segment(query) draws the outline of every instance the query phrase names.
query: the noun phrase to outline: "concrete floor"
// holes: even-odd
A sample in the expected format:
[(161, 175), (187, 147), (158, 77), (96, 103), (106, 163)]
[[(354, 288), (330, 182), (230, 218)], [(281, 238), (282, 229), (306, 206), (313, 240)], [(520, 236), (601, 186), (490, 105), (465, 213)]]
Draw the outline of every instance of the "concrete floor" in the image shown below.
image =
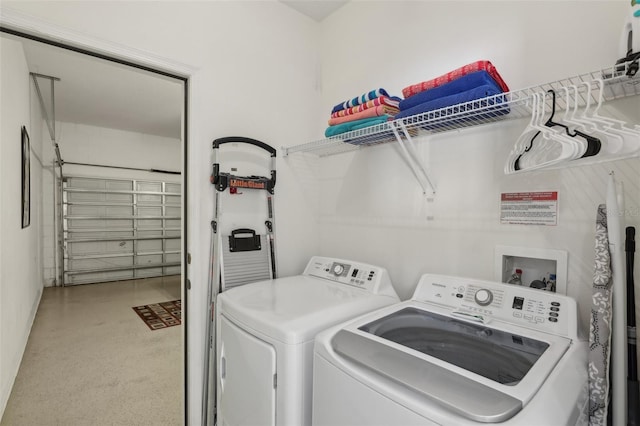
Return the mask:
[(180, 299), (180, 278), (176, 276), (57, 288), (45, 288), (15, 383), (0, 425), (5, 426), (24, 426), (179, 425), (183, 423), (183, 360), (182, 325), (151, 331), (131, 308), (135, 306)]

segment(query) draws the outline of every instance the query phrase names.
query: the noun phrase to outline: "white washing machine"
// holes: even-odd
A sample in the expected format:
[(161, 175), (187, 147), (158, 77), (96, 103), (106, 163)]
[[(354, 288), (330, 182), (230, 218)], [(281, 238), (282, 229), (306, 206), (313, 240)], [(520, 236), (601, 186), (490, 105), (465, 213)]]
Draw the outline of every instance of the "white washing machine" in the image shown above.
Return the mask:
[(571, 298), (544, 291), (493, 282), (436, 275), (423, 275), (412, 299), (365, 315), (322, 332), (316, 338), (314, 361), (313, 404), (313, 425), (476, 425), (482, 423), (498, 423), (502, 425), (570, 425), (587, 423), (587, 342), (578, 338), (576, 302)]
[(371, 311), (400, 302), (385, 268), (344, 260), (313, 256), (302, 275), (259, 282), (233, 288), (217, 295), (216, 330), (218, 378), (217, 383), (217, 425), (251, 426), (284, 425), (298, 426), (311, 424), (311, 407), (313, 344), (317, 333), (331, 326)]

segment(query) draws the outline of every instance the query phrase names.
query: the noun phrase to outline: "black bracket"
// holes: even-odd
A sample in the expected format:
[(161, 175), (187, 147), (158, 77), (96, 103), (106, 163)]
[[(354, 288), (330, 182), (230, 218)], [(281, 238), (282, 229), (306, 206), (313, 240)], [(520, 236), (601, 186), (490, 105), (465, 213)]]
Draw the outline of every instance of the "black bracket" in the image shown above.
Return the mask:
[(616, 71), (625, 71), (625, 63), (629, 63), (626, 66), (626, 75), (629, 77), (633, 77), (639, 71), (640, 67), (640, 52), (632, 52), (630, 49), (627, 56), (616, 61), (616, 65), (621, 65), (618, 67), (616, 67)]
[[(256, 234), (254, 230), (246, 228), (240, 228), (232, 231), (229, 237), (229, 248), (231, 252), (235, 252), (252, 251), (261, 250), (261, 245), (260, 236)], [(245, 236), (238, 236), (243, 235)]]

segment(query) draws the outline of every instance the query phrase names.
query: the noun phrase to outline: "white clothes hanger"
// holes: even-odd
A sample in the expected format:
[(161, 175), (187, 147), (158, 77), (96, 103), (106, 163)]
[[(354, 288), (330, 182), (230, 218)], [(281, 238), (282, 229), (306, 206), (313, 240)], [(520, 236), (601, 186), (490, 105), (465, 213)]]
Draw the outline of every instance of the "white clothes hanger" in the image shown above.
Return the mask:
[(530, 121), (518, 138), (515, 143), (505, 165), (505, 174), (509, 174), (514, 173), (519, 170), (518, 162), (521, 155), (530, 149), (529, 143), (532, 137), (539, 131), (535, 124), (539, 112), (538, 109), (538, 101), (539, 103), (538, 93), (534, 93), (530, 96), (532, 115)]
[[(613, 118), (600, 115), (598, 112), (603, 102), (604, 82), (600, 79), (593, 80), (599, 87), (598, 102), (593, 112), (589, 113), (590, 107), (590, 103), (587, 104), (581, 118), (590, 122), (599, 130), (610, 136), (620, 138), (622, 143), (617, 150), (612, 149), (604, 154), (611, 154), (607, 156), (607, 160), (610, 160), (623, 157), (628, 156), (640, 150), (640, 133), (637, 129), (626, 127), (624, 122)], [(587, 88), (587, 92), (588, 100), (591, 101), (592, 83), (584, 83)]]
[[(587, 149), (587, 143), (578, 138), (572, 137), (566, 134), (564, 126), (561, 130), (548, 125), (551, 121), (551, 116), (543, 125), (541, 118), (545, 117), (546, 100), (548, 92), (540, 94), (541, 100), (539, 104), (541, 112), (538, 116), (538, 121), (534, 124), (539, 129), (540, 134), (534, 137), (531, 143), (535, 143), (530, 150), (521, 156), (520, 161), (521, 169), (526, 170), (535, 170), (582, 157)], [(555, 92), (553, 92), (552, 105), (553, 112), (555, 110)]]
[[(596, 121), (587, 119), (570, 119), (569, 114), (572, 104), (570, 95), (570, 91), (568, 87), (563, 87), (566, 97), (567, 108), (565, 112), (564, 121), (581, 129), (585, 132), (600, 139), (601, 143), (601, 150), (599, 154), (615, 154), (621, 151), (624, 142), (622, 137), (618, 134), (606, 131), (609, 126), (598, 126)], [(574, 115), (578, 105), (578, 88), (574, 84), (569, 87), (574, 90), (575, 96), (573, 104)], [(587, 99), (588, 104), (585, 109), (589, 107), (590, 94)]]
[[(599, 113), (604, 100), (605, 82), (601, 77), (588, 81), (583, 81), (576, 84), (563, 85), (557, 91), (562, 90), (566, 106), (563, 118), (554, 123), (556, 91), (536, 92), (530, 95), (531, 119), (514, 144), (504, 168), (506, 174), (545, 168), (556, 169), (569, 166), (602, 162), (640, 156), (640, 124), (632, 124)], [(544, 119), (548, 112), (549, 93), (553, 95), (551, 113), (548, 119)]]
[(640, 144), (639, 136), (640, 138), (640, 126), (628, 127), (626, 126), (624, 121), (618, 120), (611, 117), (603, 116), (598, 113), (603, 102), (605, 82), (601, 79), (597, 79), (593, 81), (597, 83), (599, 90), (598, 101), (597, 105), (592, 114), (588, 117), (593, 120), (611, 123), (611, 129), (615, 132), (620, 132), (633, 138), (629, 140), (634, 145)]

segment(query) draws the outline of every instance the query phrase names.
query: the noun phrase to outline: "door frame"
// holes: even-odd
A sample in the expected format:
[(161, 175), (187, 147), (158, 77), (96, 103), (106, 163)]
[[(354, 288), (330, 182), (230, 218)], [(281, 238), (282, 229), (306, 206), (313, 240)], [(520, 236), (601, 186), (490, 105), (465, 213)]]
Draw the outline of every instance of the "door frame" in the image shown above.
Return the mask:
[(188, 210), (189, 177), (188, 160), (190, 141), (190, 115), (192, 98), (190, 91), (191, 78), (196, 71), (195, 67), (147, 52), (86, 35), (25, 14), (11, 9), (0, 7), (0, 32), (28, 39), (127, 66), (175, 79), (182, 82), (184, 89), (182, 145), (183, 162), (182, 167), (182, 216), (181, 245), (182, 255), (181, 280), (183, 356), (183, 393), (184, 425), (189, 424), (189, 384), (188, 343), (189, 339), (187, 317), (189, 301), (187, 290), (191, 287), (188, 278), (188, 271), (190, 256), (188, 252), (189, 208)]

